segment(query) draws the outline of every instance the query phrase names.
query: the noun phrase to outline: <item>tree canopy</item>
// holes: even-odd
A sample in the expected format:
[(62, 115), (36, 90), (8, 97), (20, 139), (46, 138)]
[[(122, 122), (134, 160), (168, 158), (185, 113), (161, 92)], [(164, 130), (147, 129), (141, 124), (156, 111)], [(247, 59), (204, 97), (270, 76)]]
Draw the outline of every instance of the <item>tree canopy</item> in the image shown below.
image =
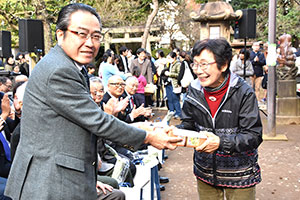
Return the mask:
[[(132, 26), (139, 25), (145, 25), (148, 17), (152, 11), (150, 4), (153, 0), (103, 0), (99, 1), (95, 0), (73, 0), (69, 1), (57, 0), (0, 0), (0, 24), (1, 30), (7, 30), (12, 32), (12, 42), (13, 46), (18, 46), (18, 19), (29, 18), (42, 20), (44, 24), (45, 42), (46, 51), (55, 44), (54, 37), (55, 23), (59, 10), (64, 6), (73, 2), (78, 2), (87, 4), (95, 7), (101, 16), (104, 27)], [(292, 34), (294, 46), (298, 47), (300, 35), (300, 9), (299, 0), (277, 0), (277, 26), (276, 30), (277, 38), (284, 33)], [(268, 35), (268, 0), (231, 0), (230, 2), (234, 10), (250, 8), (257, 9), (257, 40), (267, 41)], [(176, 8), (179, 13), (174, 20), (174, 26), (179, 26), (182, 32), (194, 42), (196, 33), (192, 33), (198, 30), (189, 18), (188, 11), (185, 7), (186, 0), (175, 0), (177, 6), (167, 11), (166, 2), (170, 2), (170, 0), (159, 0), (159, 8), (164, 9), (171, 14)], [(157, 16), (153, 21), (164, 26), (164, 20)], [(195, 0), (195, 2), (201, 3), (208, 2), (203, 0)]]

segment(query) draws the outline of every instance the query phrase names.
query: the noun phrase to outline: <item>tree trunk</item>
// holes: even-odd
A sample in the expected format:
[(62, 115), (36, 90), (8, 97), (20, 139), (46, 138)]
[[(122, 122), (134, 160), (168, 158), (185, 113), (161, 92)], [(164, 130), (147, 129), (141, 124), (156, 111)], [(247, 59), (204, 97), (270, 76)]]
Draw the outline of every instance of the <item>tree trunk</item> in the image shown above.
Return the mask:
[(147, 41), (151, 25), (156, 15), (157, 15), (159, 6), (158, 5), (158, 0), (152, 0), (154, 7), (152, 12), (148, 17), (145, 28), (142, 38), (142, 43), (141, 47), (144, 48), (146, 48)]
[(52, 46), (52, 34), (51, 27), (49, 22), (46, 21), (48, 20), (44, 20), (43, 24), (44, 32), (44, 54), (47, 54)]

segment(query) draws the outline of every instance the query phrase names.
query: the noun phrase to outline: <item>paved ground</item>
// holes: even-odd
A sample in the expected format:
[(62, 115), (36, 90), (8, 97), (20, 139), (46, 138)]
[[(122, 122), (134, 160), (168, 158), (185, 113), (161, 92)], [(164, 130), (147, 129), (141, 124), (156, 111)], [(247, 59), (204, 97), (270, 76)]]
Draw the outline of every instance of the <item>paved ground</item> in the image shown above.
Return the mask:
[[(289, 141), (264, 141), (259, 148), (259, 163), (261, 167), (263, 181), (257, 185), (256, 200), (279, 200), (283, 199), (290, 200), (300, 200), (300, 125), (289, 125), (287, 126), (277, 126), (277, 133), (285, 134)], [(193, 149), (180, 147), (173, 151), (165, 151), (169, 158), (165, 163), (159, 173), (160, 175), (169, 177), (170, 181), (169, 183), (165, 184), (166, 190), (161, 193), (162, 200), (198, 200), (195, 178), (193, 174), (193, 164), (192, 160), (193, 154)], [(155, 113), (156, 113), (155, 117), (161, 117), (166, 114), (167, 110), (156, 110)], [(171, 124), (177, 124), (181, 121), (172, 119)], [(266, 118), (262, 116), (264, 127), (266, 127)]]

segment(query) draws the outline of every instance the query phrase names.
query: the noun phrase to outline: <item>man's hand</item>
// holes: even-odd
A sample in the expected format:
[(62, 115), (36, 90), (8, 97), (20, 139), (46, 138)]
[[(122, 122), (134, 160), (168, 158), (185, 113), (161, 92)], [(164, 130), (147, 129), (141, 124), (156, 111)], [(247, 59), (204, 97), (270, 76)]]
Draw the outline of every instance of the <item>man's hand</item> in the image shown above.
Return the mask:
[(144, 108), (144, 116), (147, 117), (151, 117), (152, 110), (149, 106), (148, 108)]
[(177, 145), (175, 144), (182, 141), (182, 138), (174, 137), (169, 137), (168, 134), (172, 129), (172, 127), (169, 127), (164, 129), (158, 128), (151, 132), (147, 132), (147, 135), (145, 140), (144, 143), (148, 143), (155, 147), (159, 149), (168, 149), (172, 150), (176, 149)]
[(115, 114), (115, 108), (117, 104), (118, 100), (113, 98), (110, 98), (105, 105), (105, 103), (103, 103), (103, 109), (105, 113), (113, 115)]
[(220, 138), (216, 135), (210, 132), (205, 132), (203, 133), (207, 136), (207, 140), (201, 145), (197, 147), (196, 148), (197, 151), (201, 152), (212, 153), (219, 148), (220, 142)]
[(166, 71), (164, 72), (165, 76), (170, 76), (171, 73), (168, 71)]
[(145, 113), (144, 109), (143, 104), (139, 107), (137, 109), (135, 104), (131, 112), (132, 116), (134, 119), (144, 114)]
[(119, 99), (121, 100), (117, 103), (117, 105), (115, 109), (115, 113), (118, 113), (125, 110), (128, 105), (129, 101), (129, 98), (127, 97), (123, 99)]
[(99, 181), (97, 181), (96, 187), (98, 195), (101, 191), (100, 191), (101, 189), (103, 193), (106, 194), (106, 190), (110, 191), (110, 193), (113, 189), (113, 187), (109, 185), (103, 183)]
[(2, 99), (1, 107), (2, 111), (1, 116), (3, 120), (6, 120), (9, 115), (11, 110), (10, 105), (8, 94), (7, 93), (5, 94), (4, 95)]

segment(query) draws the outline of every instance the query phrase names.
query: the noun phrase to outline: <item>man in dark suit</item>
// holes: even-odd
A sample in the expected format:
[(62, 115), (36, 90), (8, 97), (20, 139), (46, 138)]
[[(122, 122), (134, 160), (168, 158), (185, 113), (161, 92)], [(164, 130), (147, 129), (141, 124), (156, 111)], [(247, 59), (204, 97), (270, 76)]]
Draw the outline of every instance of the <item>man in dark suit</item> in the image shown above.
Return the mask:
[(56, 28), (57, 45), (45, 56), (38, 63), (31, 73), (24, 96), (20, 140), (7, 182), (5, 194), (14, 199), (36, 200), (57, 199), (78, 199), (93, 200), (97, 199), (96, 182), (96, 166), (97, 160), (96, 147), (97, 137), (108, 139), (123, 145), (127, 144), (131, 149), (136, 149), (143, 143), (149, 143), (158, 148), (164, 148), (175, 149), (175, 143), (180, 139), (168, 137), (164, 132), (147, 132), (124, 123), (112, 116), (104, 113), (93, 100), (89, 94), (87, 73), (84, 65), (91, 63), (98, 52), (102, 40), (100, 18), (96, 10), (87, 5), (77, 3), (64, 6), (59, 13)]
[(138, 80), (136, 77), (132, 76), (131, 76), (126, 79), (126, 83), (125, 90), (122, 96), (124, 98), (128, 97), (129, 99), (129, 103), (125, 111), (127, 112), (125, 113), (129, 113), (129, 120), (128, 118), (129, 123), (135, 122), (139, 122), (144, 121), (150, 117), (152, 112), (151, 108), (146, 108), (145, 109), (144, 104), (142, 104), (136, 100), (135, 96), (138, 86)]
[(130, 71), (128, 61), (127, 54), (128, 56), (128, 48), (124, 46), (123, 46), (119, 49), (121, 60), (120, 64), (119, 62), (120, 66), (120, 69), (123, 69), (119, 71), (123, 71), (125, 73), (130, 73)]
[(11, 157), (9, 144), (10, 138), (10, 131), (5, 121), (7, 118), (10, 112), (10, 106), (9, 99), (7, 94), (4, 94), (2, 100), (1, 109), (2, 107), (2, 112), (0, 116), (0, 199), (7, 200), (11, 199), (5, 196), (4, 195), (4, 190), (6, 185), (7, 177), (8, 177), (11, 166)]
[(121, 77), (117, 75), (113, 75), (115, 76), (110, 77), (108, 81), (108, 90), (104, 95), (102, 100), (102, 104), (107, 102), (112, 98), (114, 98), (121, 102), (123, 101), (127, 102), (126, 105), (121, 103), (119, 104), (124, 105), (123, 108), (118, 110), (122, 110), (114, 115), (119, 119), (127, 123), (131, 123), (135, 122), (135, 118), (139, 117), (144, 111), (144, 110), (143, 106), (138, 107), (130, 108), (130, 104), (131, 106), (133, 104), (129, 101), (129, 97), (124, 96), (120, 97), (123, 95), (125, 87), (125, 83)]

